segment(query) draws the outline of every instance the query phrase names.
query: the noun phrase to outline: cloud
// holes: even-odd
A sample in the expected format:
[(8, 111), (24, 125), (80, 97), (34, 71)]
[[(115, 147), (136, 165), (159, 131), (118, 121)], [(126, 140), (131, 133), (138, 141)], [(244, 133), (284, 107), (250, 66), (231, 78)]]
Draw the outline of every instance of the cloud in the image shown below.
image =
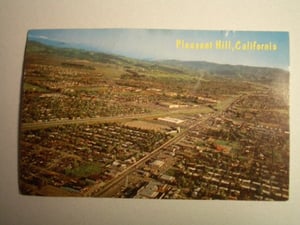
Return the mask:
[(47, 36), (41, 35), (36, 35), (28, 34), (28, 37), (33, 38), (46, 39), (48, 40), (49, 38)]
[(50, 39), (48, 37), (40, 35), (39, 37), (38, 35), (39, 38), (44, 39)]
[(235, 35), (235, 31), (225, 31), (225, 35), (224, 33), (225, 38), (228, 38), (230, 36), (234, 37)]

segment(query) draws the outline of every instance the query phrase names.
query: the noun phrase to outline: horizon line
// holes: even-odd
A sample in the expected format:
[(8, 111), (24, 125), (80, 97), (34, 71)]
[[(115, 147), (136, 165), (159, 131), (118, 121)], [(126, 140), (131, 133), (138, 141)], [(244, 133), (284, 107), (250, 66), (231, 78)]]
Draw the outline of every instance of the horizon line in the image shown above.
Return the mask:
[[(132, 59), (150, 62), (169, 61), (190, 62), (202, 62), (216, 64), (220, 65), (239, 66), (249, 67), (260, 68), (277, 69), (289, 72), (289, 64), (286, 69), (286, 67), (264, 66), (260, 65), (242, 64), (233, 64), (215, 61), (211, 61), (203, 59), (203, 60), (184, 59), (168, 58), (161, 59), (153, 57), (148, 57), (154, 59), (147, 59), (147, 56), (146, 58), (133, 56), (120, 53), (110, 52), (103, 50), (98, 49), (94, 47), (89, 46), (83, 47), (85, 46), (78, 46), (78, 44), (52, 39), (51, 39), (47, 37), (35, 36), (31, 36), (29, 33), (27, 36), (26, 46), (27, 45), (27, 41), (37, 42), (37, 43), (50, 47), (58, 48), (63, 49), (71, 49), (82, 50), (82, 51), (98, 53), (117, 56)], [(66, 45), (71, 45), (69, 46), (61, 46), (53, 44), (48, 43), (44, 43), (48, 41), (53, 42), (58, 44), (60, 43)]]

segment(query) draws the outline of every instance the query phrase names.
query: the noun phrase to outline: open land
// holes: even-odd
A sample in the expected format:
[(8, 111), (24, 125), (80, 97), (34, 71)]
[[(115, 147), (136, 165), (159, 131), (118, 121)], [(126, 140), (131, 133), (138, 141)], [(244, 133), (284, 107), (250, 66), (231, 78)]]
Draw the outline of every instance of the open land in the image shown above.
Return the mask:
[(52, 47), (29, 41), (27, 45), (24, 63), (23, 87), (20, 114), (19, 164), (19, 181), (21, 193), (30, 195), (57, 196), (80, 196), (163, 199), (220, 199), (243, 200), (287, 200), (289, 195), (289, 118), (288, 91), (289, 73), (278, 69), (232, 66), (223, 70), (219, 64), (218, 71), (202, 70), (201, 66), (195, 69), (196, 63), (179, 64), (172, 61), (144, 61), (118, 56), (73, 49), (64, 49)]

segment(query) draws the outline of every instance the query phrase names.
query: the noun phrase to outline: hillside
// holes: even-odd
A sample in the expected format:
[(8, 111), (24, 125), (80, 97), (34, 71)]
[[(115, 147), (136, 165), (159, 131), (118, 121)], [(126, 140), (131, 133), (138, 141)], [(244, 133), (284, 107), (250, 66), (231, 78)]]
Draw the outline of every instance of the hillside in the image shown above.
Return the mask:
[(66, 45), (51, 46), (35, 41), (28, 40), (26, 48), (26, 52), (29, 53), (48, 54), (56, 56), (86, 60), (111, 64), (121, 65), (125, 67), (141, 69), (146, 72), (148, 71), (178, 75), (201, 75), (202, 78), (208, 79), (213, 77), (235, 79), (254, 82), (257, 82), (265, 84), (270, 84), (274, 82), (279, 83), (288, 83), (289, 79), (289, 72), (278, 68), (257, 67), (240, 65), (235, 65), (221, 64), (203, 61), (190, 61), (168, 60), (152, 61), (136, 59), (122, 56), (74, 48), (66, 47), (61, 47)]
[(254, 81), (266, 83), (274, 81), (283, 82), (288, 82), (289, 76), (289, 72), (278, 68), (256, 67), (251, 66), (237, 65), (221, 64), (203, 61), (187, 61), (169, 60), (160, 61), (161, 64), (171, 66), (179, 70), (187, 70), (194, 73), (204, 72), (215, 75), (230, 78), (237, 79), (241, 79), (249, 81)]

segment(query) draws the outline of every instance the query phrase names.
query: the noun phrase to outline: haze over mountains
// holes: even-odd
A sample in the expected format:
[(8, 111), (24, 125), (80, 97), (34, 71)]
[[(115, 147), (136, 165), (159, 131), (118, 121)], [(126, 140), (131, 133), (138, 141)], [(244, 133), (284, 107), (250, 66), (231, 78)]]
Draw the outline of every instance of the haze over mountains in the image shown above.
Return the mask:
[(257, 67), (241, 65), (237, 65), (221, 64), (203, 61), (186, 61), (170, 60), (166, 60), (161, 63), (172, 66), (176, 68), (183, 68), (181, 69), (187, 68), (192, 71), (197, 72), (207, 72), (215, 75), (228, 77), (229, 78), (236, 78), (255, 81), (255, 80), (266, 81), (276, 80), (281, 81), (287, 81), (288, 77), (288, 72), (282, 69), (276, 68), (261, 67)]
[(274, 82), (288, 82), (289, 78), (289, 72), (279, 68), (257, 67), (253, 66), (239, 65), (222, 64), (204, 61), (186, 61), (169, 59), (163, 60), (156, 60), (134, 59), (129, 57), (103, 52), (97, 49), (81, 44), (68, 43), (49, 39), (41, 37), (32, 37), (28, 37), (27, 47), (29, 51), (39, 51), (58, 54), (68, 57), (72, 57), (77, 58), (94, 61), (100, 61), (106, 63), (116, 63), (118, 64), (123, 63), (137, 67), (140, 67), (144, 69), (157, 69), (171, 73), (181, 74), (182, 73), (196, 75), (205, 72), (206, 75), (211, 75), (219, 77), (251, 81), (256, 81), (264, 83)]

